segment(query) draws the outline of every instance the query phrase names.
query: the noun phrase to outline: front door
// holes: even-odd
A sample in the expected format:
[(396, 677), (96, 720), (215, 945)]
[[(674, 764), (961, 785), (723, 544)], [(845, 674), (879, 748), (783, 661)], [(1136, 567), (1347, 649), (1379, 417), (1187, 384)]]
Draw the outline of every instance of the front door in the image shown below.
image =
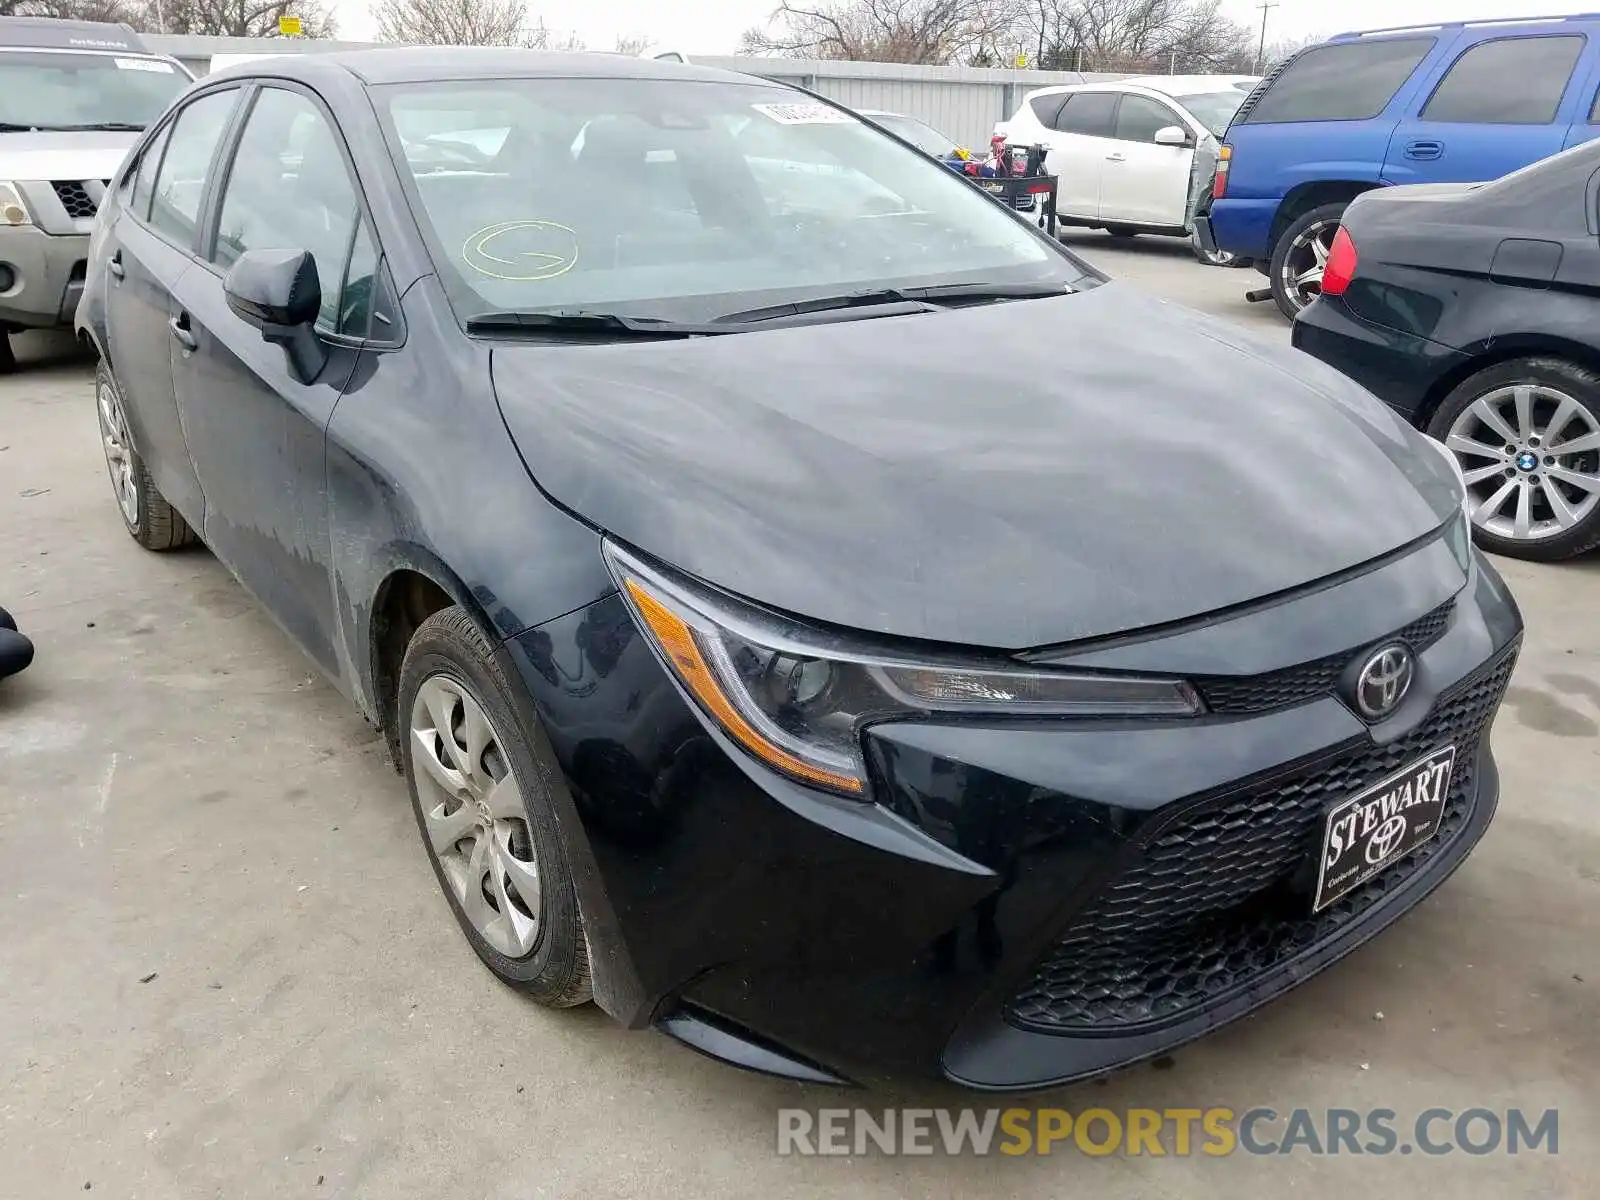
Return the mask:
[(1099, 217), (1104, 221), (1138, 225), (1180, 227), (1185, 225), (1193, 150), (1192, 145), (1162, 145), (1154, 142), (1157, 131), (1174, 126), (1193, 139), (1186, 122), (1172, 108), (1153, 98), (1127, 93), (1122, 98), (1115, 117), (1113, 138), (1106, 144), (1106, 164), (1101, 179)]
[[(176, 397), (208, 503), (204, 531), (205, 542), (324, 670), (336, 677), (339, 672), (325, 480), (325, 430), (356, 361), (358, 350), (339, 334), (341, 288), (352, 253), (373, 254), (343, 151), (328, 115), (307, 93), (267, 86), (256, 94), (220, 191), (214, 244), (202, 248), (207, 261), (179, 280), (170, 348)], [(323, 309), (316, 326), (329, 356), (319, 375), (308, 381), (293, 374), (283, 347), (270, 343), (229, 309), (223, 287), (228, 267), (249, 249), (309, 249), (318, 265)]]

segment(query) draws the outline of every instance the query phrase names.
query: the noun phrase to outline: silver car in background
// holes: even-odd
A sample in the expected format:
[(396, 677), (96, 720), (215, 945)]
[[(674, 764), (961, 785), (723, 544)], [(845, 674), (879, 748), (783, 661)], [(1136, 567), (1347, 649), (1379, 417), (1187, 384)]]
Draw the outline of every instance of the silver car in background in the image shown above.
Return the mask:
[(90, 232), (107, 184), (139, 135), (193, 79), (177, 61), (151, 53), (128, 26), (37, 18), (0, 17), (0, 371), (14, 366), (9, 335), (22, 329), (70, 326), (83, 285)]

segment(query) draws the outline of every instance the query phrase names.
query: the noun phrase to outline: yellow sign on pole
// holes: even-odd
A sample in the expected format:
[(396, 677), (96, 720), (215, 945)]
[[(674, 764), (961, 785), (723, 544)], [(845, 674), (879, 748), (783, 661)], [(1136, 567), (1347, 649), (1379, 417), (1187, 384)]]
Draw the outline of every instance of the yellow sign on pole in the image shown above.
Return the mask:
[(278, 19), (278, 31), (281, 36), (290, 37), (299, 36), (303, 33), (301, 17), (288, 15), (281, 15)]
[(1020, 69), (1026, 68), (1027, 64), (1027, 58), (1026, 54), (1018, 54), (1015, 59), (1015, 68)]

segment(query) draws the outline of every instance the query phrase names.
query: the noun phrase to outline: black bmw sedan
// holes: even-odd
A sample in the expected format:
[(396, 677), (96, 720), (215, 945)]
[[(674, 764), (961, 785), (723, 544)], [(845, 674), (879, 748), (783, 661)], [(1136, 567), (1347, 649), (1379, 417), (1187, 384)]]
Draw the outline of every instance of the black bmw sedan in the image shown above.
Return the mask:
[[(1520, 644), (1520, 616), (1502, 581), (1472, 550), (1451, 458), (1333, 369), (1106, 281), (1023, 220), (915, 150), (824, 101), (751, 78), (661, 62), (485, 50), (392, 50), (270, 59), (198, 83), (142, 140), (101, 207), (79, 325), (98, 352), (97, 409), (118, 510), (134, 539), (154, 551), (202, 540), (389, 740), (444, 896), (472, 949), (497, 976), (550, 1006), (595, 1002), (626, 1027), (653, 1027), (731, 1063), (810, 1081), (923, 1070), (983, 1088), (1025, 1088), (1092, 1075), (1161, 1052), (1243, 1014), (1350, 952), (1436, 889), (1485, 833), (1499, 793), (1486, 735)], [(473, 147), (473, 155), (408, 154), (430, 140)]]
[(1590, 142), (1489, 183), (1420, 185), (1383, 189), (1363, 195), (1345, 211), (1324, 271), (1321, 298), (1298, 314), (1293, 344), (1342, 370), (1453, 451), (1463, 468), (1477, 541), (1496, 553), (1543, 561), (1565, 559), (1600, 545), (1600, 241), (1600, 143)]

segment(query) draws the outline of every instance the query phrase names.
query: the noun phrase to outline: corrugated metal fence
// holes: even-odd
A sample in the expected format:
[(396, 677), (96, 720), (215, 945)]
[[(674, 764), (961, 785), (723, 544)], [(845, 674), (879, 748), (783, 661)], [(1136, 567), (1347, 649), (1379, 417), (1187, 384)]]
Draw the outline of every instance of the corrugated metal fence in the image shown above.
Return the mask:
[[(1012, 115), (1026, 90), (1049, 85), (1125, 77), (1114, 74), (950, 67), (779, 58), (691, 56), (696, 64), (743, 72), (807, 88), (854, 108), (893, 111), (916, 117), (968, 146), (985, 146), (995, 123)], [(221, 54), (308, 53), (365, 47), (373, 44), (292, 39), (262, 39), (146, 35), (145, 40), (157, 51), (180, 59), (198, 75), (208, 72), (212, 56)]]

